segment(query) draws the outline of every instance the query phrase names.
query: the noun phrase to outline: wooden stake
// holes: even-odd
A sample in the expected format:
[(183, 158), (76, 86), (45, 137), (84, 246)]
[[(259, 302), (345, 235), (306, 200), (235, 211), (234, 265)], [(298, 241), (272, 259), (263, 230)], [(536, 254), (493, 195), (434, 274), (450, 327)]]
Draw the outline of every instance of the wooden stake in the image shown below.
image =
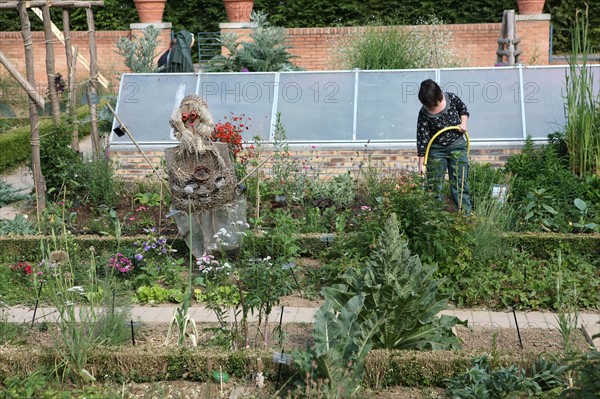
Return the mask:
[(67, 64), (68, 96), (66, 111), (71, 118), (72, 128), (72, 133), (71, 148), (75, 151), (79, 152), (80, 148), (78, 131), (79, 125), (77, 110), (76, 76), (76, 62), (78, 55), (78, 46), (72, 47), (71, 42), (70, 19), (70, 13), (67, 8), (63, 8), (62, 13), (65, 51)]
[[(65, 35), (63, 35), (56, 25), (50, 21), (51, 23), (51, 28), (54, 35), (61, 43), (67, 46)], [(84, 68), (90, 71), (90, 63), (82, 54), (78, 54), (75, 58)], [(102, 74), (98, 73), (98, 81), (103, 87), (107, 89), (109, 85), (109, 82)], [(42, 15), (40, 10), (36, 8), (32, 8), (32, 11), (42, 20)], [(63, 25), (64, 23), (64, 12), (69, 10), (67, 8), (63, 8)], [(52, 5), (56, 5), (54, 1)], [(73, 49), (71, 46), (71, 52)]]
[[(40, 141), (39, 120), (36, 103), (29, 97), (29, 115), (31, 132), (31, 136), (30, 140), (32, 148), (32, 166), (34, 182), (34, 186), (36, 194), (36, 207), (38, 222), (46, 204), (45, 185), (45, 181), (41, 171)], [(24, 41), (25, 57), (27, 80), (31, 87), (36, 87), (34, 65), (33, 46), (31, 26), (26, 7), (25, 2), (21, 1), (18, 4), (18, 9), (21, 26), (21, 33)]]
[(61, 119), (60, 105), (55, 81), (56, 77), (55, 66), (55, 56), (51, 22), (50, 10), (49, 5), (42, 6), (42, 19), (44, 30), (46, 50), (46, 71), (48, 82), (48, 91), (51, 103), (51, 111), (54, 124), (56, 126), (60, 125)]
[(97, 52), (95, 28), (94, 21), (93, 10), (90, 8), (86, 8), (86, 13), (89, 33), (90, 69), (90, 79), (88, 89), (88, 103), (90, 111), (91, 129), (92, 144), (94, 156), (99, 156), (100, 152), (100, 144), (98, 130), (97, 109), (95, 101), (97, 98), (98, 70), (97, 65)]

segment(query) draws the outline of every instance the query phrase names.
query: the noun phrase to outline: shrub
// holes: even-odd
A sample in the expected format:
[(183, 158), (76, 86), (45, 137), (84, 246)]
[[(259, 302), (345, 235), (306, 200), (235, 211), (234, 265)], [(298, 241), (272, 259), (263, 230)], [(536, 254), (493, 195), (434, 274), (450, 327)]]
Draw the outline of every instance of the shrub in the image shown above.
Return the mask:
[(0, 173), (15, 168), (26, 161), (31, 158), (31, 148), (29, 135), (27, 128), (23, 128), (19, 129), (15, 129), (10, 132), (6, 133), (0, 135)]
[[(531, 201), (536, 200), (561, 211), (556, 217), (554, 222), (559, 230), (563, 232), (567, 230), (567, 221), (579, 219), (579, 212), (574, 205), (575, 198), (580, 198), (586, 201), (588, 200), (582, 180), (573, 174), (569, 169), (568, 159), (559, 155), (557, 147), (553, 145), (534, 146), (532, 139), (528, 137), (521, 153), (513, 156), (506, 161), (505, 171), (515, 176), (512, 180), (509, 202), (516, 209), (527, 209)], [(534, 195), (534, 199), (530, 194), (535, 190), (544, 190), (542, 195)], [(522, 216), (526, 216), (526, 211)]]
[(47, 195), (54, 200), (61, 198), (64, 193), (70, 198), (80, 192), (86, 183), (82, 179), (82, 159), (79, 153), (70, 148), (71, 138), (70, 132), (67, 125), (64, 123), (58, 126), (50, 126), (48, 129), (41, 132), (41, 149), (41, 163), (42, 173), (45, 179)]
[(120, 38), (116, 44), (118, 54), (124, 57), (124, 64), (135, 73), (149, 73), (156, 72), (157, 68), (156, 64), (154, 60), (157, 47), (159, 43), (157, 39), (160, 33), (160, 29), (156, 28), (152, 24), (142, 30), (143, 37), (139, 38), (133, 33), (131, 39), (125, 38)]
[(210, 60), (207, 68), (208, 72), (263, 72), (296, 70), (300, 69), (292, 64), (291, 60), (294, 56), (287, 51), (290, 47), (286, 42), (285, 29), (271, 26), (267, 21), (267, 14), (253, 12), (252, 19), (257, 24), (250, 35), (251, 41), (242, 40), (234, 33), (225, 33), (220, 40), (221, 45), (228, 50), (228, 55), (218, 55)]

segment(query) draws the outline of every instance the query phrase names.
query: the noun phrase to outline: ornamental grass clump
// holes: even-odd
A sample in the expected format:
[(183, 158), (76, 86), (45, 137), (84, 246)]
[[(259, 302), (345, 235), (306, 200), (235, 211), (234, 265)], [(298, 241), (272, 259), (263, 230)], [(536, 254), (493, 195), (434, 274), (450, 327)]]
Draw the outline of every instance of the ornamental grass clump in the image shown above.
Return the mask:
[(588, 36), (589, 28), (588, 10), (582, 13), (579, 9), (576, 14), (574, 27), (572, 29), (572, 50), (569, 60), (569, 68), (566, 78), (566, 100), (567, 124), (565, 128), (568, 148), (572, 171), (580, 176), (593, 175), (600, 176), (600, 136), (597, 131), (600, 126), (600, 110), (598, 106), (599, 94), (593, 92), (595, 86), (593, 73), (588, 64), (588, 57), (591, 52), (591, 43)]
[(384, 70), (393, 69), (413, 69), (432, 68), (455, 67), (459, 64), (450, 44), (451, 38), (451, 33), (442, 27), (442, 21), (434, 18), (429, 20), (422, 19), (417, 25), (411, 28), (398, 29), (397, 27), (369, 27), (365, 30), (357, 32), (348, 42), (340, 44), (337, 49), (337, 61), (342, 69)]

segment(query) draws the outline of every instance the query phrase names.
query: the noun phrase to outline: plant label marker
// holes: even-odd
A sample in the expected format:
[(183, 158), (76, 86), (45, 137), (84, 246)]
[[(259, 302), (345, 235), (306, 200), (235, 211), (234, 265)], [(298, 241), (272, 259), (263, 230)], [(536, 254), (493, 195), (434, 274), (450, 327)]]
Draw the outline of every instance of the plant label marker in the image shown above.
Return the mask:
[(134, 327), (134, 323), (132, 319), (130, 320), (131, 332), (132, 346), (133, 346), (137, 345), (135, 344)]
[(43, 283), (40, 283), (37, 294), (34, 310), (31, 324), (32, 328), (34, 325), (35, 319), (39, 303), (39, 296), (40, 298)]
[(322, 236), (321, 234), (320, 241), (323, 242), (328, 243), (328, 244), (333, 242), (334, 240), (334, 235), (332, 234), (323, 234)]
[(286, 365), (290, 365), (292, 359), (291, 355), (286, 354), (278, 352), (274, 352), (272, 356), (272, 361), (275, 363)]
[(296, 263), (294, 262), (289, 262), (282, 265), (282, 270), (286, 270), (291, 269), (296, 267)]

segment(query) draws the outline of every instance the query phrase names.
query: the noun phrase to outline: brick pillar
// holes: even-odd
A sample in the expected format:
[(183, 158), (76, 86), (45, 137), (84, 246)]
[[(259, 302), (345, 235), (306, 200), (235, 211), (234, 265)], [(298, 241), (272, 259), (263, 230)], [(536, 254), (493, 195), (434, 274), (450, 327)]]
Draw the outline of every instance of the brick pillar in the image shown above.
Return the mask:
[(550, 56), (550, 32), (551, 14), (531, 14), (521, 15), (517, 14), (515, 17), (517, 34), (521, 40), (520, 47), (522, 51), (521, 58), (521, 62), (530, 65), (548, 65)]
[(159, 44), (156, 50), (156, 56), (159, 57), (162, 53), (168, 49), (172, 34), (172, 23), (166, 23), (162, 22), (160, 23), (134, 23), (130, 24), (131, 34), (135, 34), (139, 37), (143, 36), (143, 31), (147, 26), (152, 25), (157, 28), (161, 30), (161, 32), (158, 37)]
[[(222, 35), (226, 33), (234, 33), (238, 39), (238, 41), (244, 42), (248, 42), (252, 40), (250, 36), (253, 28), (258, 25), (254, 22), (234, 22), (232, 23), (220, 23), (219, 27)], [(222, 47), (222, 55), (228, 55), (229, 53), (226, 48)]]

